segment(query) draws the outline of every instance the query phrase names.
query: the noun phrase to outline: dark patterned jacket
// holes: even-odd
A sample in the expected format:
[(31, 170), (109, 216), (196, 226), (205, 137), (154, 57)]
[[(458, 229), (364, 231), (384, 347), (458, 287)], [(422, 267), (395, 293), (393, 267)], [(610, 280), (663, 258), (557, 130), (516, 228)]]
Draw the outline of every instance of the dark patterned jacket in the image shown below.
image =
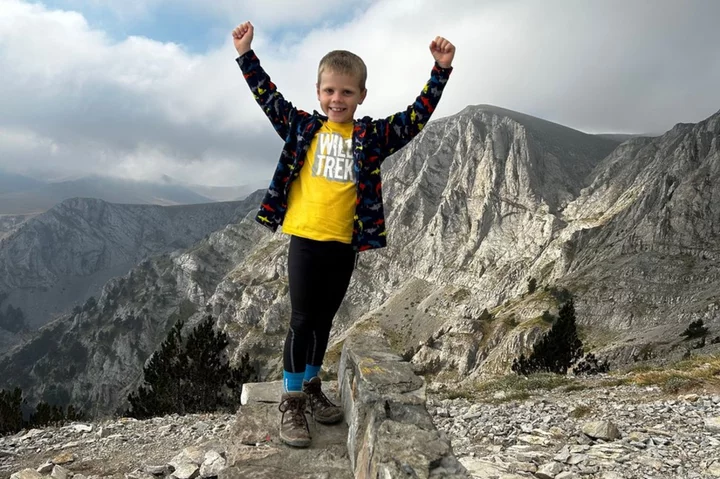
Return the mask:
[[(353, 227), (352, 244), (356, 250), (360, 251), (387, 246), (380, 167), (384, 159), (410, 142), (426, 124), (437, 105), (452, 70), (443, 68), (435, 63), (429, 80), (418, 97), (406, 110), (384, 119), (374, 120), (370, 116), (354, 121), (352, 144), (357, 197)], [(254, 52), (250, 50), (236, 60), (256, 100), (268, 117), (278, 134), (285, 142), (277, 167), (255, 219), (275, 232), (282, 223), (286, 212), (289, 189), (293, 180), (297, 178), (306, 158), (306, 153), (315, 134), (328, 118), (316, 111), (310, 113), (297, 109), (279, 93)]]

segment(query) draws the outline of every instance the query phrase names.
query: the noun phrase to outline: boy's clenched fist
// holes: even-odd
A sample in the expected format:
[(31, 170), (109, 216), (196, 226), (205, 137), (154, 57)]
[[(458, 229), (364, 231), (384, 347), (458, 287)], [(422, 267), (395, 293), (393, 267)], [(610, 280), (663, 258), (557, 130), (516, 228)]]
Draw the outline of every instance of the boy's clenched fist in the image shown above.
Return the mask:
[(254, 32), (254, 27), (249, 21), (241, 24), (233, 30), (232, 35), (235, 47), (239, 55), (242, 55), (250, 50)]

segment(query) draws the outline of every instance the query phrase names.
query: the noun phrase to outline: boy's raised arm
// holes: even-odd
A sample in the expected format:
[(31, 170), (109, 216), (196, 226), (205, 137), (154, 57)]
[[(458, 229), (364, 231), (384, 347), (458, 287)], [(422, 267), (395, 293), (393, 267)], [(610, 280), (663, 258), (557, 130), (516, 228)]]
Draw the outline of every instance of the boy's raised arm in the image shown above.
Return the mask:
[(455, 53), (455, 46), (446, 39), (438, 36), (430, 44), (430, 50), (435, 61), (430, 78), (415, 101), (403, 111), (376, 122), (376, 128), (384, 139), (384, 146), (388, 155), (393, 153), (407, 144), (424, 128), (438, 104), (445, 86), (452, 71), (452, 63)]
[(232, 34), (234, 45), (238, 53), (237, 62), (250, 88), (255, 99), (270, 120), (278, 135), (284, 140), (288, 136), (289, 122), (293, 115), (297, 112), (293, 105), (280, 94), (268, 75), (261, 66), (260, 62), (251, 47), (254, 31), (253, 25), (249, 22), (245, 22), (234, 29)]

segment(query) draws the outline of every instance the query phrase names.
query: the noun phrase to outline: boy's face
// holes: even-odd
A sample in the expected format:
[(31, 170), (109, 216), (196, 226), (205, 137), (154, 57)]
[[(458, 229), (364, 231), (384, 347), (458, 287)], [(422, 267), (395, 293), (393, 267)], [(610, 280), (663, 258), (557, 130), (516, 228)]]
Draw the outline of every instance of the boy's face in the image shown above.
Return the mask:
[(341, 74), (326, 70), (321, 73), (320, 82), (317, 86), (318, 99), (320, 102), (322, 111), (327, 115), (329, 120), (338, 123), (345, 123), (352, 122), (358, 105), (362, 104), (365, 98), (367, 91), (359, 86), (360, 81), (355, 75)]

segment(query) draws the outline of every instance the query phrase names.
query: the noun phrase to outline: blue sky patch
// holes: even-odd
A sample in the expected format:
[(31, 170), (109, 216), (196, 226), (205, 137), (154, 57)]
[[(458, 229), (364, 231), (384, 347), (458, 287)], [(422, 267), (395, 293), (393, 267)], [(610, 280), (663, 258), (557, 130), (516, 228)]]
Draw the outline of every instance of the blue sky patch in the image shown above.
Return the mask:
[[(168, 2), (163, 2), (144, 12), (129, 13), (125, 16), (105, 3), (86, 2), (81, 0), (46, 0), (38, 3), (50, 9), (77, 11), (83, 15), (92, 29), (103, 31), (114, 41), (119, 42), (130, 36), (140, 36), (161, 42), (170, 42), (182, 45), (187, 52), (193, 54), (202, 54), (220, 45), (229, 40), (229, 33), (242, 19), (231, 19), (210, 10), (204, 12), (199, 6), (179, 5)], [(293, 44), (305, 37), (309, 32), (316, 28), (340, 26), (350, 21), (368, 7), (371, 2), (361, 3), (352, 8), (338, 9), (337, 14), (320, 16), (316, 22), (294, 25), (277, 25), (266, 31), (270, 36), (272, 42)]]

